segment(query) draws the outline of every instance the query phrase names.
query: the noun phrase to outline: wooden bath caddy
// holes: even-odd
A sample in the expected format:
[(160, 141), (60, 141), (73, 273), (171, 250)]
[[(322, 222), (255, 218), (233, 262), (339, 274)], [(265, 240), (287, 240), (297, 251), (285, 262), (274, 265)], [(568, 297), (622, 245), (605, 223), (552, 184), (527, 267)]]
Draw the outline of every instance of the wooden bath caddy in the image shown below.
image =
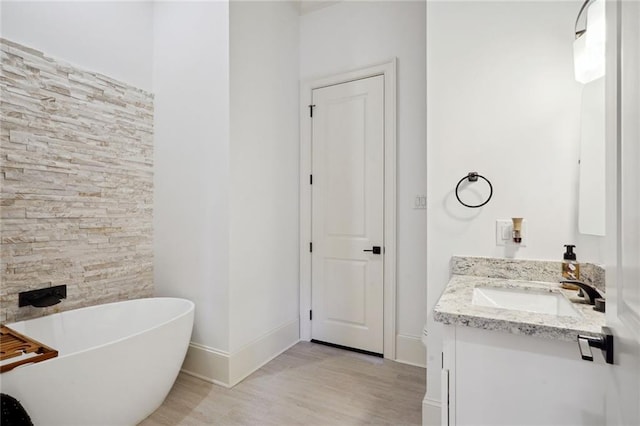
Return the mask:
[(0, 373), (7, 372), (20, 365), (38, 362), (53, 358), (58, 356), (58, 351), (21, 334), (3, 325), (0, 328), (1, 337), (0, 344), (0, 361), (4, 361), (11, 358), (20, 357), (18, 360), (0, 366)]

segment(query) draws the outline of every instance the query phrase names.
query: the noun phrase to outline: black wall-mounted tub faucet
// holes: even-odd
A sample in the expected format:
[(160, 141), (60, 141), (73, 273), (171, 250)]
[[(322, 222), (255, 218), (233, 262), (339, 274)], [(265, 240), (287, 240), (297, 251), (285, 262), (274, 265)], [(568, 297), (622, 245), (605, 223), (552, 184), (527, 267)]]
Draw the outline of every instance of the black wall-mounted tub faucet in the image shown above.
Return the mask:
[(19, 293), (19, 307), (27, 306), (42, 307), (46, 307), (54, 305), (61, 302), (61, 299), (65, 299), (67, 295), (66, 285), (62, 285), (58, 286), (50, 287), (39, 289)]

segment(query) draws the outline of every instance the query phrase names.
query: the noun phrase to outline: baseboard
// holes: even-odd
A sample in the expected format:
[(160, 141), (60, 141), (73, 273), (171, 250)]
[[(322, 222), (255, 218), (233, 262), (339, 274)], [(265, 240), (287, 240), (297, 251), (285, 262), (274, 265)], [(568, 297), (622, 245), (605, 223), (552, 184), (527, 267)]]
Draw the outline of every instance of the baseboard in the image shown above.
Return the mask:
[(426, 366), (426, 349), (420, 336), (400, 335), (400, 334), (396, 336), (396, 357), (395, 361), (425, 368)]
[(299, 319), (295, 319), (271, 331), (235, 352), (230, 353), (196, 343), (190, 343), (182, 368), (183, 372), (201, 379), (210, 382), (226, 387), (232, 387), (282, 353), (300, 341), (299, 336)]
[(422, 426), (441, 426), (441, 402), (437, 400), (432, 399), (425, 396), (422, 403)]
[(300, 341), (299, 336), (299, 319), (295, 319), (273, 330), (237, 351), (231, 354), (229, 366), (229, 382), (232, 387), (276, 357)]
[(191, 341), (182, 368), (184, 373), (197, 377), (203, 380), (227, 387), (230, 387), (229, 374), (230, 357), (229, 353), (205, 346)]

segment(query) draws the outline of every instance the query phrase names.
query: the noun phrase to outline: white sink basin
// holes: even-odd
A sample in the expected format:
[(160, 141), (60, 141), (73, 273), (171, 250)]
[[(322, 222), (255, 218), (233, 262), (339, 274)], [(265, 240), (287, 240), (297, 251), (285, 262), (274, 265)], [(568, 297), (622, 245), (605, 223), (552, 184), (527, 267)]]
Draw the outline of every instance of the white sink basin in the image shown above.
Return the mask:
[(472, 305), (491, 307), (497, 308), (563, 316), (580, 317), (580, 315), (574, 308), (571, 303), (563, 294), (559, 293), (511, 288), (476, 287), (473, 292)]

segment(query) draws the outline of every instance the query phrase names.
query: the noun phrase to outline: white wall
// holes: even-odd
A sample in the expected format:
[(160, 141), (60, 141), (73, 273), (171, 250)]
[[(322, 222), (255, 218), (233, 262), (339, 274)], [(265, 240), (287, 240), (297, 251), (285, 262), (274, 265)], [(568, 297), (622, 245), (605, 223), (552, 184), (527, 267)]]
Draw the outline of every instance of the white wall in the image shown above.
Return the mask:
[[(429, 2), (427, 9), (427, 62), (428, 274), (428, 320), (427, 397), (439, 401), (440, 379), (441, 326), (433, 322), (431, 312), (449, 278), (449, 261), (452, 255), (464, 255), (557, 260), (562, 259), (563, 245), (578, 242), (577, 252), (579, 260), (600, 262), (597, 239), (581, 245), (586, 239), (577, 234), (577, 197), (581, 86), (573, 80), (572, 29), (580, 2)], [(453, 193), (456, 184), (468, 171), (477, 171), (491, 180), (494, 186), (494, 197), (482, 209), (468, 209), (458, 203)], [(522, 216), (528, 221), (528, 245), (512, 253), (495, 245), (495, 219)], [(468, 193), (469, 200), (474, 202), (473, 194)]]
[(229, 347), (228, 247), (229, 243), (229, 29), (228, 2), (55, 2), (3, 1), (0, 6), (3, 37), (43, 51), (48, 55), (114, 78), (155, 93), (154, 184), (154, 278), (157, 295), (188, 297), (197, 303), (193, 341), (223, 351)]
[(230, 215), (230, 352), (234, 352), (282, 326), (298, 319), (298, 288), (299, 284), (298, 241), (298, 165), (299, 151), (298, 108), (298, 8), (294, 2), (236, 2), (230, 4), (231, 136), (230, 161), (231, 166)]
[[(298, 338), (298, 69), (298, 8), (293, 2), (234, 2), (231, 17), (229, 1), (183, 2), (2, 2), (2, 36), (44, 51), (46, 54), (155, 92), (154, 143), (154, 276), (156, 295), (184, 297), (197, 303), (192, 341), (196, 346), (195, 365), (203, 353), (221, 364), (203, 366), (205, 373), (221, 371), (221, 381), (235, 380)], [(257, 350), (246, 346), (273, 334), (275, 339), (263, 341)]]
[(155, 130), (154, 269), (156, 293), (161, 296), (181, 296), (196, 302), (193, 342), (222, 351), (229, 349), (229, 36), (229, 6), (227, 2), (155, 2), (154, 53)]
[(1, 29), (2, 37), (42, 51), (49, 56), (68, 62), (85, 69), (100, 73), (148, 91), (152, 89), (153, 3), (149, 1), (141, 2), (110, 2), (50, 1), (46, 2), (26, 1), (2, 1), (0, 5), (1, 13)]
[(393, 57), (398, 57), (397, 92), (397, 175), (397, 334), (409, 341), (412, 348), (422, 349), (419, 341), (425, 321), (426, 277), (426, 219), (425, 210), (413, 210), (415, 195), (426, 194), (425, 94), (425, 4), (421, 2), (356, 2), (347, 1), (301, 16), (300, 23), (300, 75), (302, 80), (326, 76), (384, 62)]
[(155, 11), (154, 89), (156, 93), (156, 122), (155, 275), (157, 294), (185, 297), (197, 303), (194, 332), (185, 367), (189, 372), (225, 385), (232, 385), (298, 340), (298, 9), (291, 2), (158, 2)]

